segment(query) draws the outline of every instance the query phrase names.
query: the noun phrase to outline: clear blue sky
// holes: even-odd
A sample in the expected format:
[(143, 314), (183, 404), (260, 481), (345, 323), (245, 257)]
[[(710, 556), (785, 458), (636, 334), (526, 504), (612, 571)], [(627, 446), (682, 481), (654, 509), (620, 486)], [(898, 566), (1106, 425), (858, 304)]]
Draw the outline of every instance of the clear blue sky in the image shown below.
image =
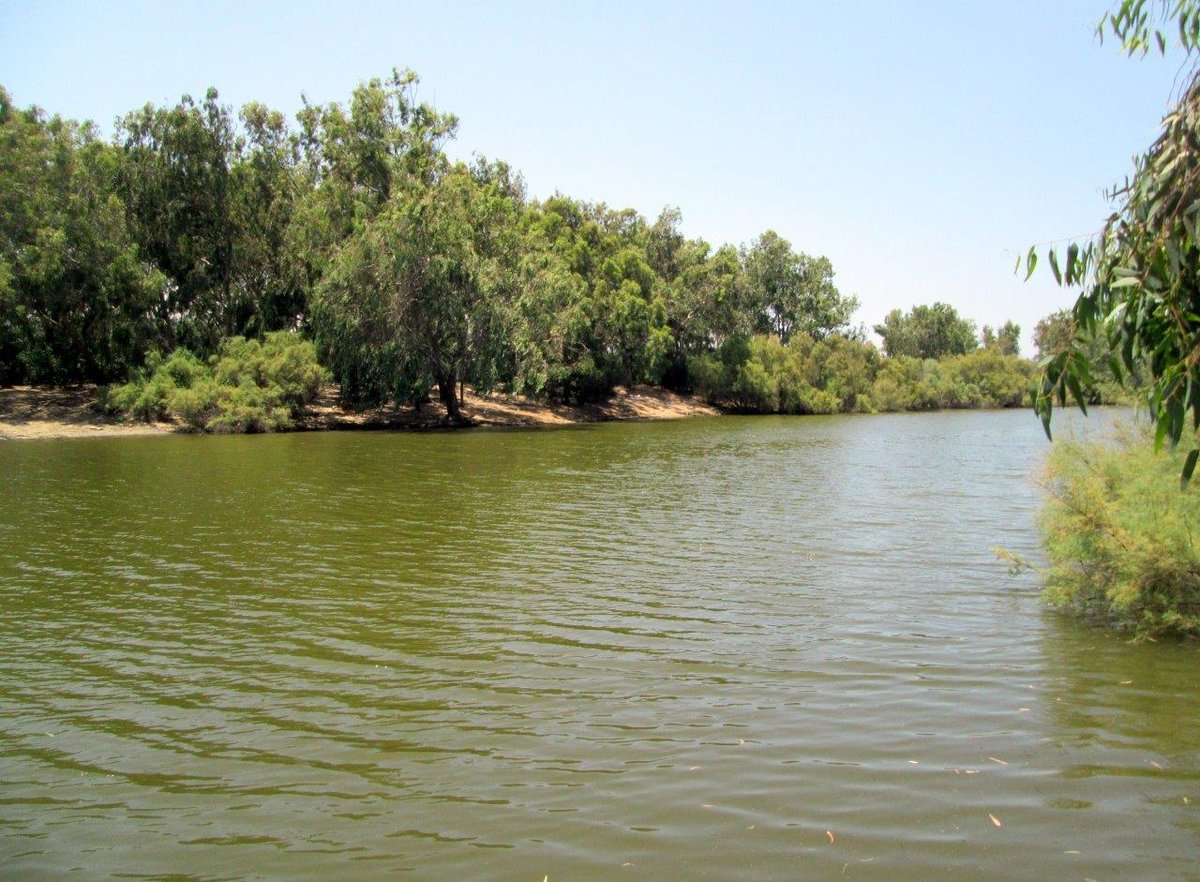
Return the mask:
[(522, 172), (534, 197), (562, 193), (656, 216), (664, 206), (679, 206), (687, 235), (738, 245), (774, 228), (799, 250), (832, 258), (841, 291), (860, 297), (859, 320), (873, 325), (891, 308), (944, 300), (980, 324), (1014, 319), (1023, 326), (1025, 352), (1035, 321), (1074, 300), (1042, 273), (1025, 285), (1012, 274), (1015, 257), (1030, 245), (1094, 232), (1109, 212), (1102, 191), (1129, 172), (1132, 157), (1151, 143), (1179, 76), (1180, 58), (1125, 60), (1111, 41), (1099, 46), (1092, 32), (1108, 0), (811, 3), (509, 2), (73, 2), (0, 0), (0, 80), (17, 103), (96, 122), (109, 132), (115, 117), (148, 101), (166, 104), (214, 85), (234, 108), (252, 99), (294, 114), (303, 91), (314, 102), (347, 100), (357, 82), (407, 66), (421, 75), (421, 96), (462, 120), (452, 153), (504, 159)]

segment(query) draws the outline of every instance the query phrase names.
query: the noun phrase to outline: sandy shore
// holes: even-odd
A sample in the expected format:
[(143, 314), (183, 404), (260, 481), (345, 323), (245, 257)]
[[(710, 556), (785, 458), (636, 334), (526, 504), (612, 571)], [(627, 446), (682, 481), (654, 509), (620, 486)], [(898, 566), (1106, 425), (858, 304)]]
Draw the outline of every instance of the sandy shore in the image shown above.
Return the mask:
[(171, 424), (125, 423), (115, 421), (105, 416), (98, 407), (98, 389), (94, 385), (62, 388), (39, 388), (18, 386), (0, 388), (0, 440), (8, 440), (160, 434), (175, 429)]
[[(583, 406), (549, 405), (515, 397), (498, 395), (480, 396), (467, 389), (462, 412), (479, 426), (549, 426), (618, 420), (660, 420), (715, 415), (720, 411), (694, 398), (651, 387), (636, 387), (629, 390), (618, 388), (607, 402)], [(97, 406), (99, 391), (94, 385), (66, 388), (0, 387), (0, 440), (20, 440), (46, 438), (103, 437), (158, 434), (182, 430), (174, 423), (122, 422), (106, 417)], [(327, 387), (300, 421), (300, 430), (404, 429), (433, 428), (445, 425), (445, 412), (439, 403), (426, 404), (419, 412), (411, 408), (379, 408), (357, 411), (340, 406), (335, 387)]]

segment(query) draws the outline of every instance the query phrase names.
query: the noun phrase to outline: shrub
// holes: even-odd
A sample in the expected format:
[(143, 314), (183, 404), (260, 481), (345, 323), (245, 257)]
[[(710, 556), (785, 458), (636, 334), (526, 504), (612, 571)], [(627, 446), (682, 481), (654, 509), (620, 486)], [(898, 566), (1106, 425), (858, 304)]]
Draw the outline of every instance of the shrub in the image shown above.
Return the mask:
[(871, 409), (871, 391), (878, 360), (877, 351), (869, 344), (838, 337), (815, 341), (806, 334), (796, 334), (785, 347), (776, 337), (730, 338), (716, 353), (694, 356), (688, 360), (688, 375), (696, 393), (711, 401), (736, 410), (761, 413), (822, 414)]
[(204, 431), (207, 421), (216, 409), (221, 388), (210, 377), (206, 376), (191, 386), (171, 389), (167, 401), (167, 412), (174, 417), (181, 420), (191, 428)]
[(877, 410), (889, 411), (1013, 407), (1030, 403), (1030, 383), (1035, 369), (1032, 363), (1016, 356), (1003, 354), (989, 349), (980, 349), (972, 352), (937, 360), (901, 356), (885, 359), (876, 377), (870, 396)]
[(1134, 632), (1140, 638), (1166, 633), (1200, 635), (1200, 557), (1192, 538), (1200, 522), (1200, 495), (1195, 487), (1181, 492), (1179, 482), (1182, 454), (1153, 452), (1153, 443), (1144, 434), (1127, 430), (1114, 445), (1056, 442), (1046, 464), (1046, 484), (1050, 495), (1040, 519), (1049, 566), (1045, 573), (1045, 596), (1056, 605)]
[(999, 408), (1015, 407), (1032, 404), (1031, 383), (1034, 371), (1033, 363), (1015, 356), (1003, 354), (993, 349), (981, 349), (946, 360), (948, 379), (949, 399), (955, 402), (944, 406)]
[(224, 339), (219, 352), (206, 365), (186, 350), (176, 350), (166, 359), (151, 356), (144, 372), (129, 383), (108, 391), (105, 408), (147, 421), (170, 417), (197, 431), (226, 432), (262, 432), (289, 428), (304, 406), (312, 401), (328, 374), (317, 361), (313, 345), (292, 332), (269, 333), (263, 342), (237, 337)]

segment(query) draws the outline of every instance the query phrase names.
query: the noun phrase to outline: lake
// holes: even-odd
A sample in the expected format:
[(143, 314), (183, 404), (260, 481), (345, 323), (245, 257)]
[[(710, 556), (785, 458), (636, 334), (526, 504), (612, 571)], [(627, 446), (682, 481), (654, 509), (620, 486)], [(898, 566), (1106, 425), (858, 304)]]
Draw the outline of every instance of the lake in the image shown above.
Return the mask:
[(994, 546), (1037, 558), (1037, 474), (1048, 443), (1029, 411), (812, 418), (734, 417), (549, 430), (97, 439), (0, 445), (0, 874), (6, 878), (117, 877), (454, 880), (1083, 878), (1200, 878), (1200, 654), (1191, 643), (1132, 644), (1046, 610), (1034, 575), (1009, 576)]

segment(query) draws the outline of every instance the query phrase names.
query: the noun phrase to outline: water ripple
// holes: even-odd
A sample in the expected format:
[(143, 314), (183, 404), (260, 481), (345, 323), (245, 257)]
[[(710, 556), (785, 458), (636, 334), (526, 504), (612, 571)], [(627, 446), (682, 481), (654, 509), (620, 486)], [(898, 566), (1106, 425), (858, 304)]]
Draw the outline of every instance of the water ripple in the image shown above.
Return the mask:
[(730, 879), (1118, 876), (1192, 877), (1200, 847), (1200, 731), (1193, 648), (1130, 645), (1043, 613), (1031, 579), (1010, 581), (989, 550), (998, 544), (1036, 555), (1034, 474), (1045, 443), (1027, 412), (818, 419), (742, 419), (454, 435), (302, 435), (255, 438), (155, 438), (4, 446), (0, 526), (0, 781), (0, 859), (15, 875), (56, 876), (84, 866), (90, 875), (153, 878), (203, 866), (202, 878), (614, 878)]

